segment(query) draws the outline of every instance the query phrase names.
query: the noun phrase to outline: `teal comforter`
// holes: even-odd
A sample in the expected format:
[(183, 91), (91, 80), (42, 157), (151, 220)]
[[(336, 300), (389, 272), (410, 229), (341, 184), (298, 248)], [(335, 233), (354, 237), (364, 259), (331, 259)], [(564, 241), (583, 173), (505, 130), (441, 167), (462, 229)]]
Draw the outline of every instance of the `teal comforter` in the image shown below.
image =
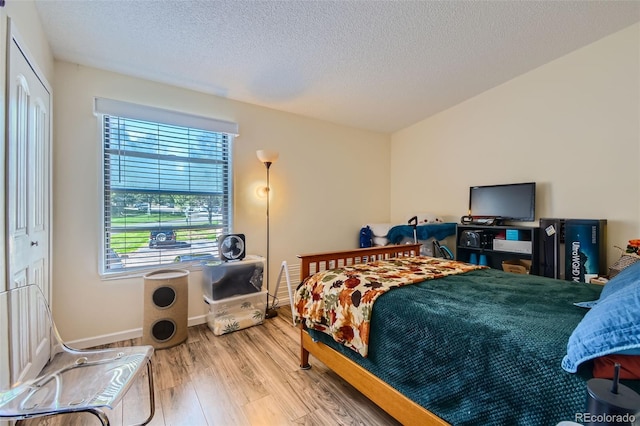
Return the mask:
[(381, 296), (373, 307), (368, 358), (364, 358), (348, 348), (339, 346), (324, 333), (311, 331), (312, 337), (330, 345), (433, 413), (454, 425), (554, 425), (561, 420), (574, 420), (575, 414), (585, 412), (586, 382), (591, 371), (585, 366), (573, 375), (561, 369), (561, 361), (566, 352), (568, 337), (587, 311), (572, 303), (598, 299), (602, 286), (574, 283), (535, 276), (513, 274), (495, 270), (481, 270), (398, 288)]

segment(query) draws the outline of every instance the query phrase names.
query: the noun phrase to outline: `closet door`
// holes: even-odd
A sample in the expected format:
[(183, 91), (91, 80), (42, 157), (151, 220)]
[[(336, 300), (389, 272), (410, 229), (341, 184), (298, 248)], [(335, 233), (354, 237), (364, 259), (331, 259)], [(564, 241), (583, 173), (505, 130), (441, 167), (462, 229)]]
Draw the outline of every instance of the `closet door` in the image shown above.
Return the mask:
[[(50, 145), (51, 123), (50, 113), (51, 97), (48, 83), (37, 73), (38, 67), (29, 58), (25, 48), (10, 20), (7, 65), (7, 173), (6, 177), (7, 271), (9, 288), (20, 287), (29, 284), (37, 284), (50, 301), (50, 249), (50, 198)], [(11, 381), (22, 380), (36, 374), (48, 360), (50, 351), (50, 339), (43, 324), (46, 314), (35, 309), (31, 300), (13, 300), (9, 319), (15, 331), (16, 322), (21, 333), (10, 336), (11, 366)]]

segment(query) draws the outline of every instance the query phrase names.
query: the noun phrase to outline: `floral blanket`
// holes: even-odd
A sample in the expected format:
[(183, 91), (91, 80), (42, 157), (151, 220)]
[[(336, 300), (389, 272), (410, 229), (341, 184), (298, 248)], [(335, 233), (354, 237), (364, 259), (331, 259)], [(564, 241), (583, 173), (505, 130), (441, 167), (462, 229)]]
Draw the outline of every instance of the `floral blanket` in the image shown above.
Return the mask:
[(457, 261), (421, 256), (416, 257), (405, 257), (376, 261), (323, 271), (306, 278), (298, 288), (295, 294), (295, 319), (297, 323), (303, 323), (306, 327), (321, 331), (333, 337), (335, 341), (341, 343), (366, 357), (368, 353), (369, 334), (371, 314), (375, 300), (381, 295), (394, 288), (451, 275), (458, 274), (486, 267), (473, 265)]

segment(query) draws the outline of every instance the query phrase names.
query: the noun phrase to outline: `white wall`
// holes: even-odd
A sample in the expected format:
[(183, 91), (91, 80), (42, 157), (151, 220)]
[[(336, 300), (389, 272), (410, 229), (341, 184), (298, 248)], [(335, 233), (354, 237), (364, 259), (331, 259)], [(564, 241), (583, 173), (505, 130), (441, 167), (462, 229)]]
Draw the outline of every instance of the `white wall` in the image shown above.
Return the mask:
[[(246, 234), (248, 253), (264, 255), (266, 246), (266, 213), (264, 201), (256, 198), (256, 187), (265, 185), (266, 171), (255, 155), (257, 149), (272, 149), (280, 152), (280, 158), (271, 168), (272, 199), (271, 208), (271, 281), (275, 282), (281, 260), (297, 265), (296, 254), (357, 247), (359, 227), (370, 221), (389, 221), (389, 136), (339, 126), (290, 114), (64, 62), (55, 62), (54, 129), (54, 313), (64, 338), (74, 340), (138, 329), (143, 325), (143, 278), (102, 281), (98, 274), (98, 259), (100, 235), (100, 202), (101, 146), (97, 120), (92, 111), (93, 96), (106, 97), (238, 122), (241, 136), (235, 140), (233, 156), (235, 204), (234, 231)], [(196, 318), (206, 313), (200, 288), (200, 271), (190, 275), (189, 317)]]
[[(12, 19), (28, 49), (31, 56), (35, 61), (47, 80), (51, 83), (53, 76), (54, 61), (52, 52), (45, 34), (42, 27), (39, 15), (36, 10), (34, 2), (30, 0), (14, 1), (8, 0), (5, 7), (7, 17)], [(4, 42), (6, 34), (2, 33), (2, 39)], [(3, 53), (6, 44), (3, 44)]]
[(538, 183), (537, 200), (537, 217), (604, 218), (608, 220), (608, 264), (613, 263), (620, 255), (613, 245), (625, 247), (628, 240), (640, 236), (640, 26), (637, 24), (534, 70), (392, 135), (391, 150), (391, 219), (397, 222), (404, 221), (415, 212), (431, 211), (454, 221), (467, 213), (469, 186), (476, 185), (534, 181)]
[[(367, 222), (405, 222), (413, 213), (430, 211), (456, 222), (466, 211), (469, 185), (535, 180), (539, 183), (538, 216), (607, 218), (609, 222), (609, 248), (640, 236), (640, 65), (640, 28), (636, 25), (577, 51), (393, 135), (389, 146), (389, 136), (356, 130), (181, 89), (62, 62), (54, 62), (32, 1), (8, 2), (4, 10), (15, 20), (22, 36), (54, 90), (54, 199), (53, 246), (54, 314), (65, 338), (75, 340), (110, 334), (115, 341), (128, 330), (139, 333), (142, 322), (142, 278), (102, 281), (98, 275), (100, 146), (96, 119), (92, 114), (92, 97), (103, 96), (239, 122), (241, 135), (236, 141), (234, 153), (236, 211), (235, 230), (246, 234), (250, 253), (265, 254), (265, 206), (255, 198), (255, 187), (264, 183), (264, 166), (257, 161), (254, 150), (262, 148), (280, 150), (281, 158), (272, 168), (273, 198), (271, 217), (272, 283), (281, 259), (295, 265), (297, 253), (356, 247), (358, 227)], [(200, 300), (200, 274), (193, 272), (190, 285), (190, 317), (197, 318), (207, 312)], [(617, 254), (610, 249), (610, 264)]]

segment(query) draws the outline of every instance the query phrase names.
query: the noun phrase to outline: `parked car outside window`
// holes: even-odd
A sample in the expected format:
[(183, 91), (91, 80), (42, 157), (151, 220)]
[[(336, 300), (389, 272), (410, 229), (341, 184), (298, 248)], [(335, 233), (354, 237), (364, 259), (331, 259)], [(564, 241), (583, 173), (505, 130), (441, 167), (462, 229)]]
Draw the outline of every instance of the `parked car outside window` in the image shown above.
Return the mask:
[(150, 233), (149, 248), (155, 248), (159, 246), (176, 245), (176, 236), (174, 231), (170, 229), (167, 230), (152, 230)]

